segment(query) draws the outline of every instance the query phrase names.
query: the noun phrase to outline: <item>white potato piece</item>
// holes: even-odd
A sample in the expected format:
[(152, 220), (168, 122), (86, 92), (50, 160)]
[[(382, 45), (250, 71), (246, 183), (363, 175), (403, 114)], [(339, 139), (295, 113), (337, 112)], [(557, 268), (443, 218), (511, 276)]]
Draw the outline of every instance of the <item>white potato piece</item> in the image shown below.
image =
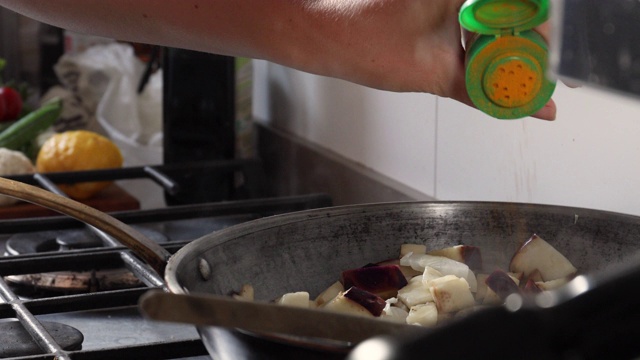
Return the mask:
[(475, 246), (465, 245), (457, 245), (449, 247), (435, 250), (433, 250), (426, 253), (430, 255), (443, 256), (456, 261), (464, 263), (471, 268), (476, 269), (480, 269), (482, 266), (482, 260), (481, 253), (479, 248)]
[(569, 260), (561, 253), (551, 245), (539, 236), (534, 234), (531, 238), (524, 243), (516, 252), (512, 258), (509, 267), (510, 272), (523, 272), (526, 277), (537, 269), (540, 273), (541, 277), (545, 281), (553, 280), (567, 277), (575, 274), (577, 270)]
[(317, 296), (315, 300), (317, 306), (321, 306), (330, 301), (337, 296), (340, 292), (344, 291), (343, 284), (337, 281), (331, 285)]
[(421, 304), (411, 307), (405, 322), (410, 325), (418, 325), (427, 327), (434, 326), (438, 323), (438, 309), (434, 303), (430, 302), (430, 303)]
[(474, 273), (469, 268), (466, 264), (453, 260), (443, 256), (437, 256), (425, 254), (409, 254), (400, 259), (400, 265), (409, 266), (415, 270), (424, 272), (427, 266), (434, 268), (443, 275), (454, 275), (458, 277), (464, 278), (471, 287), (472, 292), (476, 292), (477, 284)]
[(410, 308), (415, 305), (422, 304), (433, 300), (432, 295), (428, 287), (424, 285), (423, 281), (421, 276), (417, 276), (411, 279), (410, 278), (408, 285), (398, 290), (397, 298), (408, 307)]
[(380, 317), (380, 319), (387, 321), (398, 323), (406, 323), (406, 320), (409, 314), (408, 310), (394, 306), (388, 306), (383, 312)]
[(426, 245), (422, 244), (402, 244), (401, 246), (400, 253), (400, 257), (402, 257), (410, 253), (419, 254), (425, 254), (426, 252)]
[(300, 292), (296, 292), (290, 293), (285, 294), (278, 299), (276, 303), (280, 305), (307, 308), (309, 307), (309, 293), (304, 291)]
[(439, 312), (448, 313), (455, 312), (475, 305), (475, 300), (470, 290), (468, 282), (463, 278), (452, 275), (446, 275), (446, 276), (431, 281), (430, 291), (432, 295)]
[(402, 309), (406, 311), (407, 312), (409, 311), (409, 307), (401, 301), (396, 301), (398, 302), (394, 304), (394, 306)]
[(323, 308), (331, 311), (349, 314), (366, 317), (375, 317), (368, 309), (356, 302), (344, 296), (344, 292), (340, 292), (336, 297), (324, 305)]
[(425, 286), (429, 286), (430, 285), (430, 281), (439, 278), (443, 276), (443, 274), (437, 270), (432, 267), (428, 266), (425, 266), (425, 269), (422, 276), (422, 281)]

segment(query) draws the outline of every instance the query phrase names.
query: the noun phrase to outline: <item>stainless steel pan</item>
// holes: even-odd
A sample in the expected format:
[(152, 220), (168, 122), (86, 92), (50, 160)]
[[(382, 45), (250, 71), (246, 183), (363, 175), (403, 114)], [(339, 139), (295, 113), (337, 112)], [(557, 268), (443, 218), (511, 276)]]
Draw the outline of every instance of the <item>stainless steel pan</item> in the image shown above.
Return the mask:
[[(583, 272), (594, 272), (623, 262), (637, 251), (640, 238), (640, 218), (623, 214), (568, 207), (508, 203), (468, 202), (406, 202), (336, 207), (275, 216), (245, 223), (210, 234), (187, 245), (168, 259), (163, 251), (135, 242), (133, 249), (162, 273), (165, 261), (164, 277), (168, 288), (174, 294), (205, 294), (228, 295), (248, 283), (255, 286), (257, 300), (271, 300), (286, 292), (305, 290), (315, 295), (337, 279), (341, 270), (397, 257), (401, 243), (426, 243), (431, 249), (462, 243), (481, 247), (486, 268), (505, 267), (516, 248), (536, 232), (564, 254)], [(198, 326), (200, 333), (207, 348), (216, 359), (241, 359), (245, 358), (268, 359), (319, 359), (344, 358), (350, 349), (349, 344), (311, 341), (307, 339), (250, 333), (209, 326)], [(1, 179), (0, 192), (46, 206), (83, 220), (88, 217), (73, 207), (59, 207), (57, 196), (42, 190), (33, 197), (24, 185)], [(118, 224), (91, 224), (107, 227), (127, 246), (140, 235), (123, 231)], [(309, 322), (310, 327), (319, 325)]]

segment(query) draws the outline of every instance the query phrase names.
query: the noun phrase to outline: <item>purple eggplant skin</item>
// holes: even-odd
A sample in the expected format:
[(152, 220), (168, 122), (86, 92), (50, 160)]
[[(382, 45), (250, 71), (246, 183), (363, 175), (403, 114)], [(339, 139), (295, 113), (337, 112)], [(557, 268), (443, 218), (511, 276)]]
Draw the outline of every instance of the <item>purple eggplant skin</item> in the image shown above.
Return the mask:
[(483, 268), (483, 263), (480, 248), (475, 246), (467, 245), (463, 245), (460, 249), (462, 258), (464, 259), (464, 263), (469, 266), (470, 269), (475, 270), (479, 270)]
[(364, 290), (357, 287), (351, 287), (344, 293), (344, 297), (357, 303), (367, 309), (370, 313), (376, 317), (380, 316), (382, 312), (386, 305), (385, 300), (378, 296), (374, 294)]
[(397, 295), (397, 291), (408, 284), (406, 277), (402, 272), (398, 265), (382, 265), (378, 266), (370, 266), (342, 271), (340, 280), (346, 290), (351, 287), (356, 287), (377, 295), (384, 298), (392, 297)]
[(516, 293), (520, 293), (520, 288), (516, 283), (507, 273), (502, 270), (497, 269), (489, 275), (485, 281), (486, 285), (492, 290), (503, 300), (511, 294)]

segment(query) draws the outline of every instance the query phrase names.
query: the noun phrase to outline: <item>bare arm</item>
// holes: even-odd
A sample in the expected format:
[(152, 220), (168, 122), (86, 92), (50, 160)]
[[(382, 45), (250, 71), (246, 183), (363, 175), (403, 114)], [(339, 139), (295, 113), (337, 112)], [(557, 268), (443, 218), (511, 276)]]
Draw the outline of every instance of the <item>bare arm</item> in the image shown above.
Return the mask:
[(64, 28), (84, 33), (110, 37), (122, 40), (179, 47), (211, 52), (252, 56), (260, 55), (261, 49), (256, 47), (278, 32), (278, 24), (293, 10), (290, 5), (282, 1), (264, 1), (198, 0), (194, 1), (172, 0), (155, 1), (151, 0), (107, 0), (62, 0), (58, 1), (38, 0), (1, 0), (0, 5), (40, 21)]
[[(130, 41), (184, 48), (222, 54), (263, 59), (308, 72), (343, 79), (364, 85), (385, 90), (426, 92), (471, 104), (464, 86), (463, 49), (461, 45), (457, 13), (464, 0), (166, 0), (0, 0), (0, 5), (46, 23), (71, 30)], [(555, 117), (555, 106), (552, 114), (543, 114), (543, 118)]]

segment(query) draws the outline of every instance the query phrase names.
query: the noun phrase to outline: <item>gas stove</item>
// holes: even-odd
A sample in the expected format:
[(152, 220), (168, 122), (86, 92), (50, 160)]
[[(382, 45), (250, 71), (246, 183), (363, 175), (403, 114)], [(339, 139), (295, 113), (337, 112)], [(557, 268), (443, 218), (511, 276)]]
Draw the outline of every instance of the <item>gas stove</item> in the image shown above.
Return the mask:
[[(109, 357), (157, 359), (192, 359), (209, 358), (194, 326), (157, 322), (142, 317), (137, 308), (139, 297), (149, 290), (163, 288), (163, 280), (128, 250), (80, 222), (65, 216), (48, 216), (44, 217), (0, 220), (0, 269), (0, 358), (25, 359), (103, 359)], [(261, 190), (259, 165), (254, 161), (226, 161), (159, 166), (29, 176), (17, 176), (12, 179), (38, 185), (58, 193), (56, 183), (103, 180), (142, 179), (160, 185), (167, 195), (179, 197), (187, 190), (171, 179), (174, 173), (186, 174), (208, 172), (241, 174), (243, 183), (234, 197), (220, 201), (173, 205), (162, 208), (111, 212), (112, 216), (140, 230), (172, 253), (191, 241), (226, 227), (266, 216), (332, 205), (331, 197), (321, 194), (280, 197), (269, 197)]]

